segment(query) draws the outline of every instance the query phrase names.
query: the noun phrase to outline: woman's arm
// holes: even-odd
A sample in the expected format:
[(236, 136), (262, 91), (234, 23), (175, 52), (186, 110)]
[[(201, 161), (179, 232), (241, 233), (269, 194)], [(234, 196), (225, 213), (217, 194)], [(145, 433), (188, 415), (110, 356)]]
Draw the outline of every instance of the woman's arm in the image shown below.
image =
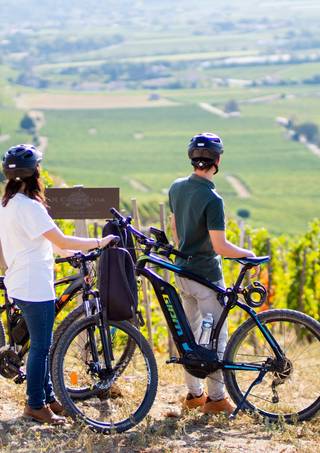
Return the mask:
[(116, 237), (113, 235), (109, 235), (105, 237), (100, 239), (96, 238), (83, 238), (65, 235), (58, 227), (56, 227), (44, 233), (43, 232), (43, 236), (50, 241), (53, 245), (62, 250), (69, 249), (75, 249), (84, 251), (95, 248), (99, 247), (103, 247), (107, 245), (111, 241)]
[(52, 244), (53, 246), (53, 252), (58, 255), (64, 258), (66, 258), (72, 256), (80, 250), (78, 250), (62, 249), (58, 247), (54, 244)]

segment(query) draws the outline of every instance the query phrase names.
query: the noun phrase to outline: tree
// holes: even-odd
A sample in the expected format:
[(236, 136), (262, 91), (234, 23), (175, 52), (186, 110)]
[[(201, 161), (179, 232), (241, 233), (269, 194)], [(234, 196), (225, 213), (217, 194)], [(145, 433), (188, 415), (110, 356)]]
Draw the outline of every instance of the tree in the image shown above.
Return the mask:
[(24, 129), (30, 133), (31, 134), (33, 134), (36, 128), (36, 124), (32, 117), (31, 117), (27, 114), (25, 114), (20, 123), (20, 127), (23, 129)]
[(224, 111), (227, 113), (238, 112), (240, 111), (238, 103), (234, 100), (230, 100), (225, 104)]
[(305, 136), (308, 142), (313, 143), (317, 143), (319, 138), (319, 130), (317, 125), (311, 122), (307, 122), (297, 126), (296, 130), (297, 134)]
[(250, 216), (250, 211), (248, 209), (240, 208), (242, 209), (238, 209), (237, 214), (240, 218), (245, 219), (249, 218)]

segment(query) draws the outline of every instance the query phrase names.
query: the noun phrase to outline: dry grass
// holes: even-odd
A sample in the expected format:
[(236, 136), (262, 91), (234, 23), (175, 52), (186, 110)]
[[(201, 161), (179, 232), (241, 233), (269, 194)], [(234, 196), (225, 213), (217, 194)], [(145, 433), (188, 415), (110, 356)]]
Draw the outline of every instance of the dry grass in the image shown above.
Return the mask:
[(156, 100), (149, 100), (148, 94), (134, 94), (120, 93), (108, 95), (108, 94), (59, 94), (42, 92), (40, 93), (25, 93), (15, 98), (17, 108), (25, 110), (27, 109), (54, 110), (67, 110), (90, 109), (103, 109), (126, 108), (164, 107), (177, 105), (177, 103), (164, 98), (160, 98)]
[(178, 401), (180, 395), (184, 395), (183, 377), (180, 367), (164, 365), (165, 356), (158, 360), (160, 372), (160, 381), (157, 399), (150, 415), (134, 429), (120, 435), (116, 434), (108, 436), (94, 433), (87, 428), (70, 422), (64, 427), (52, 427), (35, 424), (20, 417), (24, 402), (24, 387), (15, 385), (0, 378), (1, 391), (0, 406), (0, 415), (1, 419), (0, 434), (2, 445), (1, 452), (28, 452), (69, 453), (84, 452), (88, 453), (125, 452), (189, 452), (225, 452), (237, 450), (239, 452), (295, 452), (314, 453), (320, 450), (318, 445), (320, 430), (320, 418), (296, 425), (268, 424), (260, 418), (243, 414), (234, 421), (230, 421), (223, 416), (205, 416), (195, 411), (187, 414), (181, 412)]

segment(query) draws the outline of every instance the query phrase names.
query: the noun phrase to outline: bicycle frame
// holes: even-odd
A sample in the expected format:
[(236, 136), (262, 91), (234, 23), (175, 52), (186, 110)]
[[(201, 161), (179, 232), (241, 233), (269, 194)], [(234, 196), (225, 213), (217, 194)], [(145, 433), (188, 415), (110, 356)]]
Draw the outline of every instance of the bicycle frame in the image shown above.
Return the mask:
[[(54, 283), (55, 287), (63, 285), (69, 284), (63, 292), (60, 297), (56, 299), (55, 304), (55, 312), (57, 316), (75, 295), (82, 290), (83, 286), (83, 279), (80, 274), (74, 274), (58, 280)], [(13, 347), (15, 343), (12, 336), (12, 331), (10, 322), (9, 322), (11, 314), (10, 312), (12, 305), (8, 298), (6, 290), (2, 280), (0, 285), (0, 289), (4, 291), (5, 303), (3, 307), (0, 307), (0, 314), (2, 311), (6, 311), (7, 321), (7, 329), (9, 340), (9, 345)], [(29, 338), (22, 346), (18, 354), (21, 359), (27, 352), (29, 348)]]
[(83, 279), (80, 273), (61, 278), (54, 283), (55, 288), (62, 285), (69, 284), (63, 292), (60, 297), (56, 299), (55, 303), (56, 315), (63, 309), (74, 296), (76, 293), (80, 292), (83, 287)]
[[(171, 332), (178, 351), (180, 355), (180, 359), (172, 359), (171, 362), (180, 363), (186, 365), (197, 365), (197, 360), (203, 363), (198, 363), (208, 374), (217, 369), (242, 370), (264, 372), (271, 370), (271, 364), (261, 364), (229, 363), (219, 359), (217, 347), (221, 329), (231, 309), (237, 306), (246, 312), (252, 318), (270, 346), (277, 359), (281, 360), (284, 356), (281, 348), (266, 326), (261, 323), (256, 312), (251, 308), (238, 300), (238, 291), (247, 270), (246, 266), (242, 269), (236, 283), (232, 289), (225, 289), (218, 286), (210, 281), (185, 270), (168, 261), (166, 261), (153, 254), (146, 254), (139, 257), (136, 264), (136, 268), (137, 274), (145, 277), (151, 282)], [(179, 296), (175, 288), (156, 273), (145, 265), (151, 264), (163, 269), (173, 272), (181, 276), (197, 282), (213, 290), (218, 293), (218, 299), (223, 307), (223, 311), (216, 325), (212, 338), (213, 349), (211, 350), (202, 347), (197, 344), (186, 316)], [(193, 353), (196, 355), (197, 359), (187, 359)]]

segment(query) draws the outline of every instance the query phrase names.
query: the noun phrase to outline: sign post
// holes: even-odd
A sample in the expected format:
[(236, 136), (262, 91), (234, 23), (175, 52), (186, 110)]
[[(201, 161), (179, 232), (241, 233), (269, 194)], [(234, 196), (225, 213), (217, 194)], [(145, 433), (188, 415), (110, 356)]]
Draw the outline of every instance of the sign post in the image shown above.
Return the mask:
[(110, 208), (114, 207), (119, 210), (119, 188), (85, 188), (82, 186), (77, 186), (70, 188), (50, 188), (46, 189), (46, 196), (49, 207), (48, 210), (50, 216), (54, 219), (106, 219), (110, 218)]

